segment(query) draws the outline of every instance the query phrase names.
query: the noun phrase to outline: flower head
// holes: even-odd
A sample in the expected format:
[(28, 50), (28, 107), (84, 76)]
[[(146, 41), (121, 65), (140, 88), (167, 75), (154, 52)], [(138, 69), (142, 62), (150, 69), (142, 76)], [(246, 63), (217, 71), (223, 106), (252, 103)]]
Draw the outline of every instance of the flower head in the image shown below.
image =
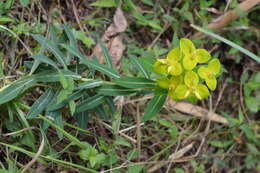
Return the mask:
[(196, 49), (193, 43), (189, 39), (183, 38), (180, 41), (180, 48), (184, 55), (183, 61), (183, 65), (186, 70), (192, 70), (197, 64), (198, 63), (203, 63), (207, 62), (210, 58), (211, 57), (208, 51), (204, 49)]
[(207, 67), (203, 66), (199, 68), (198, 73), (201, 78), (204, 79), (207, 85), (211, 90), (215, 90), (217, 85), (216, 75), (218, 75), (220, 71), (221, 66), (219, 60), (215, 58), (216, 59), (211, 60), (208, 65)]
[(199, 99), (203, 99), (209, 96), (209, 92), (206, 86), (202, 84), (199, 84), (199, 77), (196, 72), (190, 71), (189, 71), (185, 74), (184, 79), (184, 84), (178, 86), (175, 91), (177, 99), (184, 99), (190, 96), (190, 95), (194, 95)]

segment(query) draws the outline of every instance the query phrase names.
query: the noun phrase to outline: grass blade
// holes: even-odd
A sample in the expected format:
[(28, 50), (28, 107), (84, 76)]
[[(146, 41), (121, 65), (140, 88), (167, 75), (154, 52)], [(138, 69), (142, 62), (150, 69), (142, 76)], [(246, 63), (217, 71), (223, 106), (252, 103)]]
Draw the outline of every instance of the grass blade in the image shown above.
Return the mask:
[(212, 32), (211, 32), (199, 27), (192, 24), (190, 25), (195, 29), (199, 31), (216, 39), (221, 41), (238, 50), (245, 54), (251, 58), (259, 63), (260, 63), (260, 57), (247, 50), (233, 42), (222, 37)]
[(165, 101), (167, 97), (167, 95), (158, 95), (157, 97), (157, 95), (152, 98), (152, 99), (149, 103), (145, 110), (143, 118), (143, 121), (146, 121), (152, 119), (161, 109), (162, 108)]
[[(75, 167), (88, 172), (93, 173), (99, 173), (99, 172), (89, 168), (84, 167), (80, 165), (65, 161), (54, 158), (52, 156), (48, 156), (40, 155), (41, 158), (51, 161), (55, 163), (57, 163), (70, 166)], [(0, 142), (0, 145), (2, 145), (10, 148), (16, 151), (18, 151), (28, 155), (32, 157), (33, 157), (37, 154), (32, 152), (31, 152), (19, 147), (17, 147), (17, 146), (4, 143)]]

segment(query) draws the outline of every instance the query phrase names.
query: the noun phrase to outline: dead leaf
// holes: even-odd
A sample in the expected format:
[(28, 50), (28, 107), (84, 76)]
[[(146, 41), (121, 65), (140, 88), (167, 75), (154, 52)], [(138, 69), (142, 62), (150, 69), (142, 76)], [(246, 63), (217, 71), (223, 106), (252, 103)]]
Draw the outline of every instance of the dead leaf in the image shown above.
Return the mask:
[(175, 102), (171, 100), (168, 100), (166, 103), (167, 107), (176, 109), (177, 110), (181, 112), (193, 115), (201, 118), (205, 118), (205, 119), (221, 123), (226, 124), (228, 123), (227, 119), (213, 112), (209, 112), (209, 111), (199, 106), (194, 105), (186, 102)]
[[(113, 22), (107, 29), (103, 35), (101, 39), (105, 44), (105, 45), (108, 49), (110, 55), (112, 59), (114, 65), (119, 65), (119, 63), (125, 49), (125, 46), (122, 41), (122, 36), (119, 34), (125, 31), (127, 27), (127, 22), (122, 10), (120, 9), (122, 8), (118, 7), (113, 18)], [(100, 63), (104, 63), (104, 59), (103, 57), (102, 50), (99, 45), (96, 45), (93, 50), (93, 55), (95, 55), (98, 59)]]

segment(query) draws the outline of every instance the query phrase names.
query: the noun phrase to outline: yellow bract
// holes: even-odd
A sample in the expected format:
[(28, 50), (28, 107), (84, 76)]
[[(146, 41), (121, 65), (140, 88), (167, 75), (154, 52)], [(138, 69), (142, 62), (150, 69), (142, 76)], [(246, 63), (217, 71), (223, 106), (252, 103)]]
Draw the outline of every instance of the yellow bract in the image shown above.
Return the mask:
[(211, 57), (208, 51), (204, 49), (195, 49), (195, 47), (193, 43), (188, 39), (184, 38), (183, 37), (180, 41), (180, 48), (184, 55), (183, 61), (183, 65), (186, 70), (192, 70), (197, 64), (198, 63), (203, 63), (207, 62), (210, 58)]
[[(213, 59), (207, 64), (198, 68), (194, 68), (199, 64), (207, 63), (211, 57), (208, 51), (204, 49), (196, 49), (192, 41), (186, 38), (182, 38), (180, 41), (180, 47), (172, 49), (167, 55), (165, 59), (158, 59), (154, 65), (154, 71), (159, 74), (164, 76), (157, 79), (157, 83), (159, 87), (168, 90), (168, 94), (172, 99), (176, 100), (180, 100), (188, 98), (192, 98), (203, 99), (209, 96), (209, 92), (208, 88), (215, 91), (217, 83), (216, 77), (220, 71), (221, 65), (218, 59)], [(206, 85), (202, 83), (205, 81)]]

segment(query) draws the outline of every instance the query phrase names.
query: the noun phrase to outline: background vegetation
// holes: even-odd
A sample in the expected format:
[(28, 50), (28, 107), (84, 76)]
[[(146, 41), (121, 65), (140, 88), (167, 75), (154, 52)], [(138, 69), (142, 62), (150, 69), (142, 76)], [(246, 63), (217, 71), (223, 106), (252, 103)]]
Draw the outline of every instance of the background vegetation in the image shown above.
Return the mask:
[[(0, 172), (108, 172), (125, 172), (129, 173), (154, 172), (177, 172), (260, 172), (260, 121), (259, 117), (260, 99), (260, 74), (259, 70), (260, 30), (259, 0), (221, 0), (201, 0), (195, 1), (181, 0), (28, 0), (1, 0), (0, 5), (0, 158)], [(153, 96), (156, 76), (151, 67), (157, 58), (165, 58), (168, 51), (179, 44), (179, 39), (184, 37), (191, 39), (197, 47), (206, 48), (214, 58), (218, 58), (223, 65), (217, 88), (210, 97), (202, 101), (176, 103), (168, 99), (163, 103), (167, 96)], [(162, 94), (165, 92), (157, 89), (155, 94)]]

